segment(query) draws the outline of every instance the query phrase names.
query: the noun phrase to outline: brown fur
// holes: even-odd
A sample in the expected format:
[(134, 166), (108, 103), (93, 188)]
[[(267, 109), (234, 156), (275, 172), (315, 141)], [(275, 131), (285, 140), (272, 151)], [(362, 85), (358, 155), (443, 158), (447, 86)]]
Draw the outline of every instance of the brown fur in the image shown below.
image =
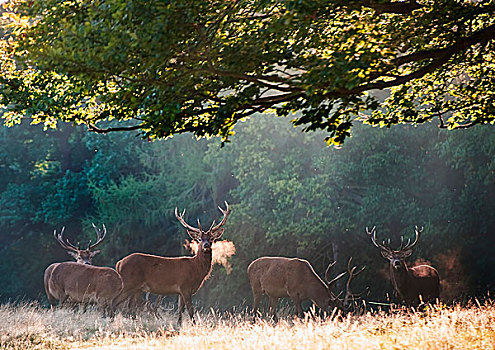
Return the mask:
[(225, 223), (230, 212), (226, 201), (226, 209), (219, 208), (223, 215), (222, 220), (216, 226), (214, 221), (207, 231), (202, 230), (199, 220), (197, 228), (190, 225), (184, 220), (185, 210), (180, 214), (175, 208), (175, 216), (186, 229), (190, 237), (200, 244), (196, 255), (192, 257), (164, 257), (140, 253), (134, 253), (120, 260), (116, 265), (117, 271), (121, 274), (124, 285), (122, 292), (112, 303), (112, 311), (125, 300), (136, 301), (143, 292), (151, 293), (159, 295), (179, 295), (179, 322), (181, 321), (184, 308), (186, 306), (190, 318), (194, 323), (192, 301), (192, 296), (197, 292), (209, 275), (212, 267), (212, 244), (221, 237), (224, 231), (222, 227)]
[(276, 319), (276, 306), (279, 298), (284, 297), (290, 297), (295, 305), (297, 314), (301, 317), (303, 313), (301, 301), (309, 299), (323, 310), (328, 311), (330, 306), (336, 306), (340, 304), (338, 300), (331, 292), (329, 287), (315, 272), (309, 262), (303, 259), (280, 257), (260, 257), (252, 262), (248, 267), (248, 275), (252, 290), (254, 300), (253, 305), (254, 312), (256, 313), (262, 295), (265, 294), (269, 296), (269, 308), (273, 317)]
[(399, 269), (397, 269), (390, 264), (390, 276), (395, 291), (398, 297), (408, 305), (413, 306), (419, 305), (420, 301), (420, 295), (423, 302), (433, 302), (440, 297), (440, 278), (436, 269), (429, 265), (420, 265), (408, 268), (404, 261)]
[(190, 317), (193, 318), (192, 297), (200, 288), (209, 275), (211, 270), (212, 265), (211, 248), (205, 252), (201, 248), (194, 257), (164, 257), (140, 253), (134, 253), (125, 257), (117, 263), (116, 267), (123, 280), (124, 286), (122, 292), (114, 301), (113, 305), (116, 307), (123, 302), (123, 301), (145, 292), (161, 295), (179, 295), (179, 305), (180, 319), (184, 306), (186, 306)]
[(433, 302), (440, 297), (440, 278), (438, 272), (434, 267), (425, 264), (416, 266), (409, 268), (404, 260), (410, 256), (421, 235), (423, 228), (415, 227), (415, 239), (411, 244), (410, 239), (404, 246), (404, 240), (401, 236), (401, 245), (399, 249), (395, 250), (388, 245), (376, 243), (376, 230), (374, 226), (370, 231), (366, 227), (366, 232), (375, 246), (380, 249), (381, 255), (389, 261), (389, 269), (390, 277), (396, 296), (410, 306), (415, 306), (419, 305), (421, 301), (426, 302)]
[(44, 283), (48, 299), (51, 305), (55, 307), (57, 299), (61, 305), (66, 301), (77, 302), (95, 302), (106, 309), (110, 307), (112, 299), (121, 292), (122, 286), (122, 280), (120, 276), (114, 269), (106, 267), (100, 267), (74, 262), (53, 263), (45, 270)]
[(54, 263), (47, 267), (44, 274), (44, 284), (46, 295), (53, 309), (56, 305), (58, 300), (60, 304), (69, 301), (76, 303), (96, 302), (102, 306), (106, 312), (111, 306), (111, 302), (115, 296), (119, 294), (122, 288), (122, 281), (119, 274), (113, 268), (92, 266), (92, 259), (100, 250), (91, 251), (103, 241), (106, 235), (106, 229), (103, 224), (103, 231), (99, 229), (93, 224), (93, 226), (97, 234), (97, 241), (93, 244), (89, 243), (87, 249), (81, 249), (63, 238), (64, 227), (59, 234), (54, 230), (54, 237), (59, 243), (77, 262), (70, 262)]

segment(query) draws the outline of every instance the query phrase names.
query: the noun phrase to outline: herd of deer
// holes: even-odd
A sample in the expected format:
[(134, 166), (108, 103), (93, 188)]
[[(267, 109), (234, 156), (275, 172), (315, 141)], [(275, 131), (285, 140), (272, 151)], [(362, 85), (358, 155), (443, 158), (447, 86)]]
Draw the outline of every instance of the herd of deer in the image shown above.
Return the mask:
[[(75, 258), (76, 262), (53, 263), (45, 270), (44, 283), (46, 293), (52, 308), (57, 304), (94, 302), (112, 316), (117, 308), (126, 305), (130, 311), (143, 305), (142, 293), (152, 293), (160, 296), (167, 295), (179, 295), (179, 324), (185, 307), (191, 319), (194, 323), (192, 298), (209, 275), (212, 267), (212, 244), (222, 236), (230, 210), (226, 201), (226, 209), (218, 208), (224, 216), (219, 224), (212, 223), (208, 230), (203, 230), (198, 219), (198, 227), (191, 226), (184, 219), (185, 210), (180, 214), (175, 209), (175, 216), (186, 229), (191, 238), (199, 243), (199, 249), (193, 257), (165, 257), (140, 253), (132, 253), (117, 262), (116, 268), (92, 266), (92, 259), (100, 250), (92, 250), (101, 243), (106, 235), (106, 229), (103, 225), (103, 231), (93, 225), (97, 235), (96, 243), (88, 245), (87, 250), (72, 244), (63, 237), (64, 228), (59, 234), (55, 231), (54, 236), (63, 248)], [(350, 286), (352, 279), (365, 269), (351, 266), (351, 257), (346, 271), (329, 280), (329, 272), (335, 262), (329, 265), (325, 273), (326, 282), (320, 278), (307, 260), (297, 258), (275, 257), (259, 257), (246, 268), (254, 299), (253, 307), (255, 314), (263, 294), (269, 296), (269, 311), (275, 320), (278, 298), (288, 297), (293, 301), (298, 315), (302, 316), (303, 312), (301, 302), (309, 299), (325, 312), (337, 307), (341, 309), (349, 307), (353, 300), (361, 295), (352, 293)], [(413, 243), (409, 241), (404, 245), (403, 239), (399, 250), (390, 249), (390, 245), (380, 244), (376, 242), (376, 231), (374, 227), (371, 231), (365, 229), (375, 247), (380, 248), (382, 256), (390, 261), (390, 276), (396, 295), (408, 305), (415, 306), (422, 301), (429, 302), (439, 298), (440, 288), (440, 279), (436, 269), (428, 265), (422, 265), (409, 268), (405, 261), (418, 241), (422, 231), (416, 227), (416, 237)], [(346, 293), (343, 300), (332, 292), (333, 285), (348, 272), (349, 276), (346, 285)]]

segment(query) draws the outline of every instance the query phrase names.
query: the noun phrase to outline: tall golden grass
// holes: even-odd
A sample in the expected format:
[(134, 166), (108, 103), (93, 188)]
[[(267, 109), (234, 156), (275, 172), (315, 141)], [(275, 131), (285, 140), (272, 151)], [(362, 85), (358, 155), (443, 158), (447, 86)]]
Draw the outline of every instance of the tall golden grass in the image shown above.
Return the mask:
[(489, 301), (482, 304), (474, 304), (466, 307), (456, 306), (447, 307), (435, 306), (423, 312), (410, 312), (403, 310), (394, 310), (390, 312), (368, 312), (359, 316), (351, 315), (322, 319), (308, 318), (301, 320), (287, 316), (276, 324), (262, 320), (252, 323), (251, 317), (245, 313), (219, 314), (212, 310), (199, 313), (196, 326), (185, 320), (181, 326), (176, 324), (176, 315), (163, 311), (161, 319), (146, 314), (130, 319), (119, 314), (113, 319), (103, 318), (97, 310), (75, 311), (64, 308), (52, 311), (34, 304), (14, 305), (10, 304), (0, 305), (0, 349), (185, 349), (189, 350), (210, 349), (362, 349), (495, 349), (495, 305)]

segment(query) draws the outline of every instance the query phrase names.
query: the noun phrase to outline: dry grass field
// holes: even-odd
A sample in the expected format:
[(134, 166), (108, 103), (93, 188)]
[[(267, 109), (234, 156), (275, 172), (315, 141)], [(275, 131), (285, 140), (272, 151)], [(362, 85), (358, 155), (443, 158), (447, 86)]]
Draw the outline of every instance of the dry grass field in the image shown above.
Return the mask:
[(53, 311), (31, 304), (16, 306), (9, 304), (0, 306), (0, 349), (183, 349), (254, 349), (423, 349), (495, 349), (495, 303), (489, 302), (468, 306), (435, 307), (422, 313), (397, 310), (329, 318), (300, 320), (287, 316), (276, 324), (269, 321), (250, 322), (252, 318), (244, 314), (219, 314), (212, 311), (199, 313), (197, 325), (192, 325), (188, 319), (179, 327), (176, 323), (176, 315), (163, 312), (161, 320), (149, 314), (131, 319), (118, 314), (114, 319), (103, 318), (94, 309), (85, 312), (60, 309)]

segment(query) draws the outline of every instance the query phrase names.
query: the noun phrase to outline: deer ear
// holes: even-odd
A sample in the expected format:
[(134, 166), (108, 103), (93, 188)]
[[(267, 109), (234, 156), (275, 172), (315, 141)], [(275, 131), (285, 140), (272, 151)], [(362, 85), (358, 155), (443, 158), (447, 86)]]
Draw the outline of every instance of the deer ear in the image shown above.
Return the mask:
[(76, 259), (78, 258), (78, 254), (75, 252), (71, 251), (67, 251), (67, 253), (71, 256)]
[(401, 258), (404, 259), (408, 257), (412, 254), (412, 249), (407, 250), (403, 251), (401, 253)]
[(197, 233), (193, 231), (187, 230), (187, 232), (190, 237), (193, 241), (200, 242), (200, 238), (198, 234)]
[(381, 253), (382, 257), (383, 257), (390, 260), (392, 257), (391, 251), (390, 253), (388, 250), (383, 250), (382, 248)]
[(90, 256), (93, 257), (97, 254), (100, 253), (100, 250), (98, 250), (90, 252)]
[(221, 236), (222, 236), (224, 232), (224, 228), (221, 228), (217, 230), (214, 234), (212, 238), (213, 243), (214, 242), (221, 238)]

